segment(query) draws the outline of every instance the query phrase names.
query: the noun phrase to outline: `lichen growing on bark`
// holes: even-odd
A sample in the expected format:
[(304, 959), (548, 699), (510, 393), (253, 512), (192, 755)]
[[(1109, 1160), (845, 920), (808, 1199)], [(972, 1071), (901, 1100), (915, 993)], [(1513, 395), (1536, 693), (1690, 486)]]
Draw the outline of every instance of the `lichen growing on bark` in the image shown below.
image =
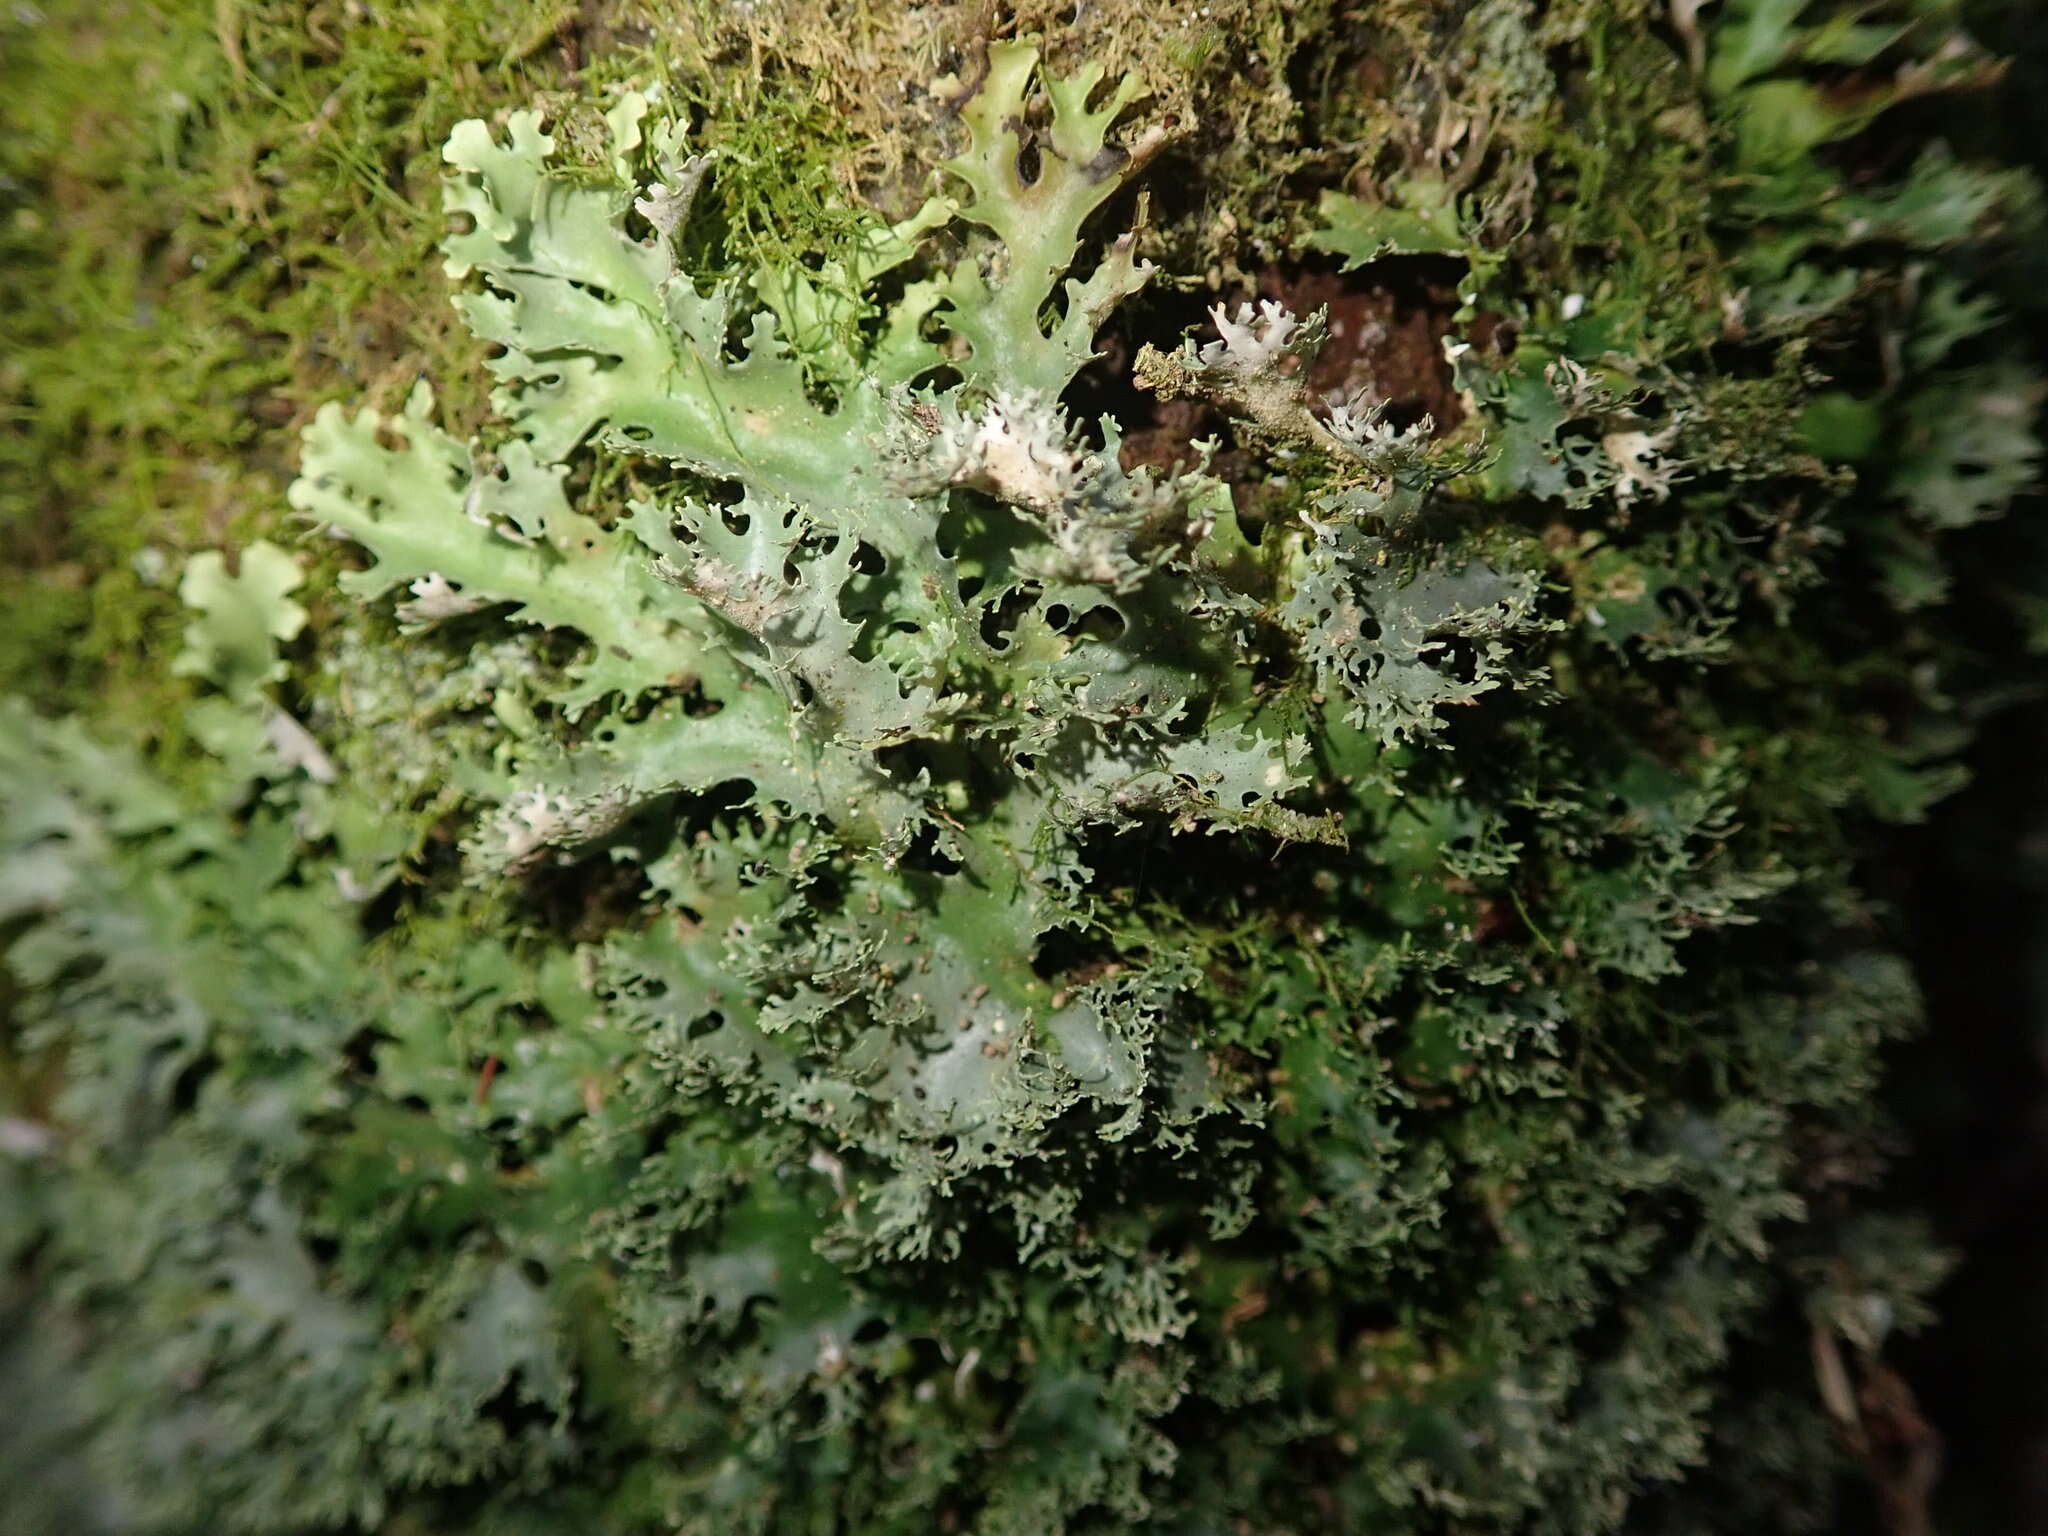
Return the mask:
[(78, 1518), (109, 1528), (850, 1531), (1797, 1530), (1824, 1519), (1860, 1431), (1839, 1389), (1922, 1317), (1940, 1257), (1870, 1197), (1886, 1138), (1870, 1100), (1882, 1046), (1914, 1024), (1915, 989), (1853, 867), (1870, 826), (1915, 818), (1954, 782), (1942, 544), (2036, 474), (2038, 382), (2001, 344), (1996, 298), (1958, 275), (2032, 213), (2028, 183), (1929, 146), (1854, 168), (1896, 102), (1969, 85), (1991, 67), (1945, 20), (1754, 3), (1714, 12), (1483, 0), (1450, 9), (1386, 3), (1354, 37), (1311, 8), (1216, 5), (1201, 23), (990, 38), (953, 10), (846, 14), (855, 68), (803, 92), (822, 7), (788, 4), (654, 22), (666, 67), (453, 125), (444, 144), (442, 275), (487, 374), (327, 399), (306, 422), (288, 508), (260, 541), (186, 561), (182, 783), (80, 725), (13, 712), (0, 740), (0, 913), (21, 1027), (7, 1251), (46, 1291), (23, 1369), (74, 1379), (50, 1427), (110, 1489)]

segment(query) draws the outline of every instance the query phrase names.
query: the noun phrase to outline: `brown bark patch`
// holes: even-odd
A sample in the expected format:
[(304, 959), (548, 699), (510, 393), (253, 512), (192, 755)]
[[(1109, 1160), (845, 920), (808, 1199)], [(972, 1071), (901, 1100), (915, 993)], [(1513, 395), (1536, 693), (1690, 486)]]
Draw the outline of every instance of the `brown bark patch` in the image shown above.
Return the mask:
[(1315, 268), (1269, 266), (1258, 274), (1259, 297), (1279, 300), (1300, 316), (1327, 309), (1329, 339), (1308, 374), (1309, 387), (1328, 397), (1347, 397), (1364, 389), (1371, 399), (1383, 402), (1397, 422), (1432, 417), (1439, 435), (1453, 431), (1465, 414), (1442, 346), (1460, 303), (1456, 289), (1462, 266), (1452, 258), (1395, 256), (1347, 273)]

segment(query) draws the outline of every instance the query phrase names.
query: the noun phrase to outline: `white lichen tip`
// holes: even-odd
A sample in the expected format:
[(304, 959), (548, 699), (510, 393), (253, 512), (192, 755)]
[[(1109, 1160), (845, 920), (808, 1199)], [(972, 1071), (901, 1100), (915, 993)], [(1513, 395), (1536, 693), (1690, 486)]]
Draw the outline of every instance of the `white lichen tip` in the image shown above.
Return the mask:
[(411, 600), (398, 605), (398, 616), (406, 623), (423, 624), (472, 612), (487, 605), (484, 599), (461, 591), (439, 572), (431, 572), (408, 583), (408, 589), (413, 595)]
[(713, 152), (688, 156), (675, 165), (667, 181), (655, 180), (646, 185), (646, 195), (634, 199), (634, 208), (653, 228), (663, 242), (671, 241), (685, 220), (714, 158)]
[(1615, 469), (1614, 494), (1619, 505), (1626, 511), (1641, 497), (1660, 503), (1669, 497), (1675, 474), (1675, 467), (1667, 461), (1664, 452), (1676, 438), (1678, 426), (1673, 423), (1656, 432), (1632, 429), (1611, 431), (1602, 436), (1602, 447)]
[(1396, 428), (1385, 419), (1386, 403), (1374, 399), (1369, 390), (1361, 390), (1331, 409), (1327, 425), (1332, 436), (1355, 455), (1388, 472), (1417, 465), (1426, 457), (1434, 429), (1434, 419), (1426, 416), (1407, 428)]
[(543, 847), (563, 840), (578, 829), (567, 800), (558, 795), (536, 789), (521, 792), (507, 801), (502, 809), (500, 821), (505, 841), (503, 856), (513, 864), (523, 862)]
[(1260, 300), (1256, 312), (1250, 303), (1240, 304), (1233, 319), (1226, 305), (1218, 304), (1208, 311), (1221, 339), (1206, 344), (1198, 352), (1201, 364), (1247, 375), (1263, 371), (1285, 355), (1298, 352), (1311, 333), (1307, 326), (1282, 304), (1274, 300)]
[(943, 425), (931, 447), (931, 466), (946, 483), (983, 489), (1006, 501), (1047, 514), (1073, 496), (1081, 476), (1081, 456), (1060, 407), (1032, 392), (997, 391), (978, 415), (956, 417)]

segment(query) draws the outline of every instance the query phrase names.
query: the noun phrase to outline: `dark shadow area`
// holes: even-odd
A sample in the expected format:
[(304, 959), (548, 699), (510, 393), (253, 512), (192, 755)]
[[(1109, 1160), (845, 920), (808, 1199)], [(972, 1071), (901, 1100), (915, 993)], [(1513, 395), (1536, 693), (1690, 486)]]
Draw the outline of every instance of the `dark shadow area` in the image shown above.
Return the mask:
[(1899, 1365), (1946, 1444), (1936, 1513), (1946, 1531), (2048, 1532), (2048, 809), (2041, 793), (2048, 761), (2048, 707), (2036, 702), (1991, 724), (1973, 756), (1977, 782), (1912, 838), (1900, 914), (1927, 1000), (1928, 1029), (1897, 1056), (1891, 1089), (1895, 1112), (1913, 1141), (1909, 1155), (1894, 1172), (1898, 1192), (1926, 1208), (1959, 1265), (1935, 1299), (1939, 1325), (1898, 1350)]
[[(1927, 1029), (1896, 1054), (1888, 1099), (1909, 1144), (1891, 1174), (1896, 1192), (1928, 1212), (1958, 1265), (1935, 1299), (1938, 1325), (1894, 1349), (1895, 1362), (1944, 1441), (1944, 1466), (1933, 1509), (1940, 1533), (2048, 1533), (2048, 665), (1978, 618), (1967, 625), (1983, 656), (2001, 658), (1960, 692), (2004, 696), (2010, 703), (1986, 718), (1968, 760), (1974, 781), (1903, 841), (1893, 886), (1882, 880), (1926, 996)], [(1978, 38), (2012, 63), (2000, 90), (1983, 98), (1977, 119), (1958, 134), (1958, 149), (2048, 170), (2048, 14), (2032, 0), (1983, 0), (1969, 8)], [(1957, 610), (1981, 615), (2014, 594), (2040, 593), (2048, 567), (2048, 495), (2021, 497), (2001, 521), (1972, 532), (1960, 549)], [(2048, 252), (2036, 248), (1993, 279), (2028, 325), (2034, 357), (2048, 362), (2048, 312), (2040, 280)]]

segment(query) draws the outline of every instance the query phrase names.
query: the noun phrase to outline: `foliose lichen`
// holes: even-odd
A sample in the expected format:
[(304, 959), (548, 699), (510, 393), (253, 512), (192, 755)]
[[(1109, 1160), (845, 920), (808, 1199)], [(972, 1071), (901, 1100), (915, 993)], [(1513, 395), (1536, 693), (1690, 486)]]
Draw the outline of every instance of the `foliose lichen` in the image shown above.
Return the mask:
[[(29, 1363), (77, 1378), (78, 1442), (108, 1476), (105, 1528), (780, 1531), (1792, 1530), (1819, 1516), (1846, 1461), (1839, 1398), (1792, 1371), (1739, 1399), (1725, 1383), (1743, 1348), (1870, 1370), (1940, 1273), (1920, 1231), (1853, 1198), (1883, 1162), (1871, 1091), (1882, 1045), (1914, 1023), (1914, 985), (1853, 875), (1863, 827), (1913, 817), (1954, 782), (1938, 675), (1943, 531), (1993, 514), (2038, 468), (2035, 380), (1993, 344), (1994, 299), (1926, 265), (2028, 215), (2025, 184), (1930, 152), (1884, 180), (1845, 181), (1825, 153), (1897, 100), (1984, 67), (1939, 21), (1845, 21), (1823, 6), (1680, 7), (1675, 51), (1631, 8), (1484, 0), (1427, 37), (1398, 5), (1374, 44), (1419, 106), (1345, 174), (1255, 189), (1271, 292), (1221, 292), (1168, 329), (1147, 191), (1203, 133), (1142, 78), (1047, 68), (1031, 41), (990, 41), (930, 92), (953, 139), (928, 198), (898, 218), (841, 208), (828, 250), (698, 261), (721, 221), (719, 160), (653, 92), (618, 92), (573, 157), (532, 110), (460, 125), (447, 142), (445, 271), (495, 380), (490, 419), (457, 431), (423, 381), (396, 412), (330, 402), (306, 430), (291, 511), (354, 564), (307, 660), (308, 572), (276, 542), (187, 565), (194, 734), (219, 766), (202, 805), (73, 724), (14, 719), (0, 737), (7, 928), (29, 1055), (55, 1073), (44, 1141), (5, 1164), (20, 1261), (40, 1266), (74, 1335), (47, 1334)], [(1363, 382), (1317, 385), (1338, 327), (1284, 297), (1299, 272), (1360, 281), (1441, 269), (1441, 421)], [(1633, 144), (1700, 215), (1641, 231), (1609, 173)], [(1160, 460), (1122, 451), (1175, 410), (1204, 425)], [(1839, 338), (1867, 333), (1900, 365), (1867, 380)], [(1861, 95), (1808, 82), (1831, 67), (1864, 69)]]

